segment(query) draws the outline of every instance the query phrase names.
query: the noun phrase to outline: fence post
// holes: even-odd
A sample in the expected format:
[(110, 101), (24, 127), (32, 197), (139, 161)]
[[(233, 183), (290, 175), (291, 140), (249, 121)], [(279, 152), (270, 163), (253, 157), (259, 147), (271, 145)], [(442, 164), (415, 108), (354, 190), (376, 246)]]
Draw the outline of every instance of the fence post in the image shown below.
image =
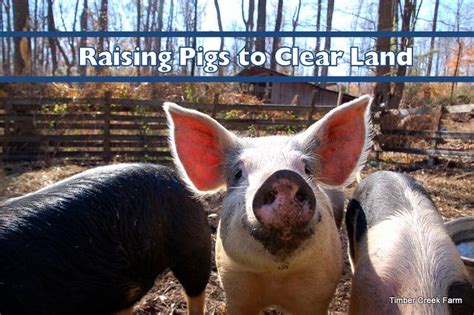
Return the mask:
[(336, 106), (340, 106), (342, 103), (343, 97), (343, 93), (341, 88), (340, 86), (338, 93), (337, 103)]
[(104, 133), (103, 148), (104, 158), (105, 162), (110, 162), (111, 160), (110, 134), (111, 109), (111, 99), (112, 95), (111, 91), (106, 91), (104, 95), (104, 112), (103, 110), (104, 116), (104, 128), (103, 126)]
[[(441, 104), (440, 109), (439, 117), (436, 119), (435, 130), (437, 133), (440, 129), (441, 120), (443, 113), (443, 107)], [(432, 151), (437, 149), (437, 137), (434, 137), (431, 141), (430, 143)], [(429, 167), (432, 167), (434, 164), (437, 158), (431, 155), (430, 155), (427, 163)]]
[(7, 157), (7, 156), (10, 151), (9, 144), (9, 140), (11, 133), (10, 124), (10, 120), (9, 116), (11, 115), (12, 111), (12, 101), (10, 97), (8, 97), (4, 102), (5, 107), (4, 108), (5, 117), (4, 122), (4, 139), (2, 152), (5, 157)]
[(318, 92), (317, 90), (313, 90), (312, 95), (310, 107), (311, 105), (311, 107), (308, 113), (307, 118), (308, 122), (308, 126), (312, 124), (312, 118), (314, 113)]
[(211, 112), (211, 117), (215, 119), (216, 117), (217, 111), (217, 107), (219, 100), (219, 93), (215, 92), (217, 93), (214, 93), (213, 103), (212, 114)]

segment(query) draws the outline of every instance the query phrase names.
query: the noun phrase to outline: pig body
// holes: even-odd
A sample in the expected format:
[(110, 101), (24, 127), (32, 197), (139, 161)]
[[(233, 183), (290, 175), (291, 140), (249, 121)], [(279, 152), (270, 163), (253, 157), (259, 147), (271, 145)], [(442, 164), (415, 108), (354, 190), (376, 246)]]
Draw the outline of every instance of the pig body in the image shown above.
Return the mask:
[(257, 138), (241, 138), (228, 131), (209, 116), (171, 104), (164, 105), (170, 125), (171, 145), (177, 167), (191, 188), (199, 192), (214, 191), (222, 187), (226, 188), (216, 242), (216, 261), (222, 285), (226, 293), (228, 314), (257, 314), (267, 307), (274, 305), (285, 311), (296, 314), (322, 314), (326, 313), (342, 271), (343, 262), (340, 238), (336, 222), (341, 220), (343, 200), (342, 188), (352, 180), (365, 161), (369, 140), (369, 97), (362, 97), (349, 104), (342, 105), (302, 133), (292, 136), (273, 136)]
[(203, 314), (204, 292), (209, 277), (211, 259), (210, 234), (204, 210), (170, 168), (145, 164), (120, 164), (92, 169), (25, 196), (8, 200), (0, 205), (0, 314), (94, 314), (131, 313), (131, 307), (147, 293), (160, 273), (169, 267), (183, 286), (188, 297), (190, 314)]
[[(349, 314), (473, 314), (474, 291), (467, 281), (467, 274), (456, 248), (446, 231), (441, 217), (426, 191), (410, 177), (392, 172), (383, 171), (372, 174), (360, 184), (348, 206), (346, 217), (346, 224), (350, 244), (349, 248), (351, 265), (354, 272)], [(462, 302), (456, 301), (449, 304), (447, 298), (461, 298)]]

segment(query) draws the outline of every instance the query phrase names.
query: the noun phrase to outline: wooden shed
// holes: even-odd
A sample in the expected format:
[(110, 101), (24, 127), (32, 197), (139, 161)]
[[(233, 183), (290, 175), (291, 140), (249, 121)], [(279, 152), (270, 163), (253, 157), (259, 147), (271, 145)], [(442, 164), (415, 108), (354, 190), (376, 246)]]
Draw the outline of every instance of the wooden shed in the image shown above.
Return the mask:
[[(306, 82), (250, 82), (242, 85), (243, 89), (246, 93), (254, 95), (266, 103), (277, 104), (284, 104), (307, 105), (311, 104), (314, 90), (316, 93), (315, 105), (334, 105), (338, 104), (338, 98), (341, 97), (340, 104), (354, 99), (356, 97), (345, 93), (340, 93), (336, 91), (324, 88), (312, 83)], [(237, 76), (286, 76), (285, 74), (262, 67), (256, 66), (252, 66), (241, 71)]]

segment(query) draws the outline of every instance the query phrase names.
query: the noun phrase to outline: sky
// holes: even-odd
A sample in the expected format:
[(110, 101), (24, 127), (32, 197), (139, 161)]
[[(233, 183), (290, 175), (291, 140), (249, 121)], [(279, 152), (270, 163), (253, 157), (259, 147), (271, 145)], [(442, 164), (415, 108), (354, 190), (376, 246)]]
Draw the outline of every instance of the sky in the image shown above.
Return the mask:
[[(460, 3), (464, 16), (462, 30), (469, 31), (474, 30), (474, 0), (440, 0), (438, 30), (453, 30), (456, 7)], [(353, 13), (357, 11), (359, 1), (335, 0), (335, 7), (332, 25), (333, 31), (349, 31), (354, 30), (355, 17)], [(235, 25), (243, 28), (241, 9), (241, 1), (226, 1), (220, 0), (220, 6), (224, 30), (235, 30)], [(300, 25), (296, 30), (315, 30), (316, 20), (316, 1), (303, 1), (300, 18)], [(212, 31), (217, 31), (218, 27), (214, 0), (203, 0), (205, 7), (201, 21), (201, 30)], [(422, 4), (417, 23), (417, 30), (431, 30), (434, 8), (434, 0), (421, 0)], [(286, 30), (291, 30), (291, 21), (294, 11), (298, 4), (298, 0), (285, 0), (284, 5), (283, 23)], [(331, 42), (331, 50), (341, 50), (345, 52), (347, 58), (351, 43), (350, 39), (346, 38), (332, 37)], [(367, 16), (371, 16), (371, 21), (376, 22), (378, 6), (378, 1), (363, 0), (363, 11), (366, 10)], [(329, 67), (329, 75), (338, 76), (347, 75), (349, 66), (347, 61), (335, 67)], [(267, 10), (273, 11), (271, 15), (266, 15), (271, 24), (269, 30), (273, 30), (276, 8), (276, 1), (269, 0)], [(205, 48), (215, 49), (219, 48), (220, 39), (206, 39)], [(316, 39), (301, 39), (297, 42), (306, 41), (305, 46), (310, 50), (314, 50)], [(325, 29), (325, 15), (320, 22)], [(323, 0), (323, 14), (326, 9), (326, 0)], [(313, 70), (308, 68), (303, 74), (307, 75)], [(375, 24), (369, 23), (374, 28), (366, 30), (375, 30)]]
[[(378, 0), (335, 0), (335, 7), (332, 27), (334, 31), (369, 30), (375, 30), (377, 19)], [(440, 0), (438, 30), (454, 30), (456, 7), (461, 6), (461, 30), (467, 31), (474, 30), (474, 0)], [(109, 12), (110, 30), (116, 30), (131, 31), (135, 30), (136, 17), (135, 0), (119, 2), (115, 1), (109, 1), (110, 8)], [(241, 0), (219, 0), (224, 31), (241, 31), (245, 29), (242, 19)], [(329, 75), (347, 75), (349, 67), (347, 57), (351, 45), (362, 45), (369, 48), (375, 44), (375, 39), (363, 39), (339, 38), (333, 37), (331, 41), (331, 50), (341, 50), (345, 52), (345, 59), (336, 67), (329, 67)], [(59, 1), (54, 1), (57, 30), (72, 30), (72, 23), (74, 15), (75, 0)], [(199, 6), (199, 30), (206, 31), (218, 31), (214, 0), (198, 0)], [(303, 0), (297, 31), (314, 31), (316, 22), (317, 0)], [(431, 30), (431, 22), (433, 17), (434, 5), (435, 0), (418, 0), (422, 5), (417, 23), (417, 30)], [(287, 31), (292, 29), (291, 21), (299, 0), (284, 0), (283, 21), (283, 30)], [(275, 21), (277, 0), (267, 0), (267, 30), (273, 30)], [(203, 46), (205, 50), (218, 50), (220, 43), (220, 38), (199, 38), (197, 44)], [(309, 50), (315, 50), (316, 38), (298, 38), (295, 45)], [(177, 9), (178, 4), (187, 0), (174, 0), (175, 4), (174, 24), (177, 30), (183, 30), (183, 17)], [(227, 38), (225, 49), (230, 51), (233, 55), (244, 46), (242, 40), (235, 42)], [(323, 31), (325, 28), (325, 14), (327, 0), (322, 0), (323, 6), (321, 24)], [(100, 0), (88, 0), (93, 12), (97, 12)], [(312, 67), (300, 67), (299, 75), (309, 75), (312, 71)], [(168, 17), (168, 6), (171, 0), (165, 0), (164, 23), (166, 27)], [(354, 14), (362, 1), (360, 18), (357, 18)], [(291, 45), (291, 38), (282, 40), (282, 46)], [(145, 11), (149, 0), (142, 0)], [(30, 0), (30, 9), (32, 12), (35, 1)], [(428, 39), (424, 39), (416, 43), (425, 45)], [(79, 15), (81, 10), (83, 0), (79, 0)], [(255, 25), (258, 13), (255, 11)], [(77, 20), (76, 30), (80, 27)], [(44, 2), (38, 0), (39, 5)], [(246, 6), (249, 0), (245, 0)], [(259, 0), (255, 0), (256, 5)], [(266, 42), (270, 44), (270, 39)]]

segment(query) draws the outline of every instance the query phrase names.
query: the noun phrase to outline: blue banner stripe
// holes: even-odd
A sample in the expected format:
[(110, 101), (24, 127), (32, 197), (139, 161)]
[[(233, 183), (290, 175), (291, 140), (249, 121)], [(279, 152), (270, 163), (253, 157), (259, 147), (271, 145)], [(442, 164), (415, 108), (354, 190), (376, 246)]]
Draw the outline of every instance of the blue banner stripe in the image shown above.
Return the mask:
[(283, 76), (279, 77), (255, 76), (230, 76), (226, 77), (210, 76), (197, 76), (193, 77), (183, 76), (144, 76), (140, 77), (134, 76), (42, 76), (0, 76), (0, 83), (50, 83), (54, 82), (71, 83), (102, 82), (150, 82), (154, 83), (165, 82), (189, 82), (193, 83), (210, 82), (234, 82), (238, 83), (253, 82), (304, 82), (319, 83), (324, 82), (328, 83), (351, 82), (474, 82), (474, 76), (460, 76), (456, 77), (450, 76), (402, 76), (396, 77), (374, 76), (337, 76), (323, 77), (301, 76)]
[(449, 31), (415, 31), (411, 32), (401, 31), (392, 32), (362, 31), (333, 31), (329, 32), (325, 31), (318, 32), (310, 31), (297, 31), (293, 32), (287, 31), (273, 32), (275, 31), (257, 32), (235, 31), (225, 31), (221, 32), (215, 31), (197, 31), (187, 32), (183, 31), (161, 32), (114, 31), (101, 32), (97, 31), (84, 32), (78, 31), (66, 31), (62, 32), (58, 31), (52, 32), (19, 32), (11, 31), (9, 32), (0, 32), (0, 37), (474, 37), (474, 32), (470, 31), (461, 31), (457, 32)]

